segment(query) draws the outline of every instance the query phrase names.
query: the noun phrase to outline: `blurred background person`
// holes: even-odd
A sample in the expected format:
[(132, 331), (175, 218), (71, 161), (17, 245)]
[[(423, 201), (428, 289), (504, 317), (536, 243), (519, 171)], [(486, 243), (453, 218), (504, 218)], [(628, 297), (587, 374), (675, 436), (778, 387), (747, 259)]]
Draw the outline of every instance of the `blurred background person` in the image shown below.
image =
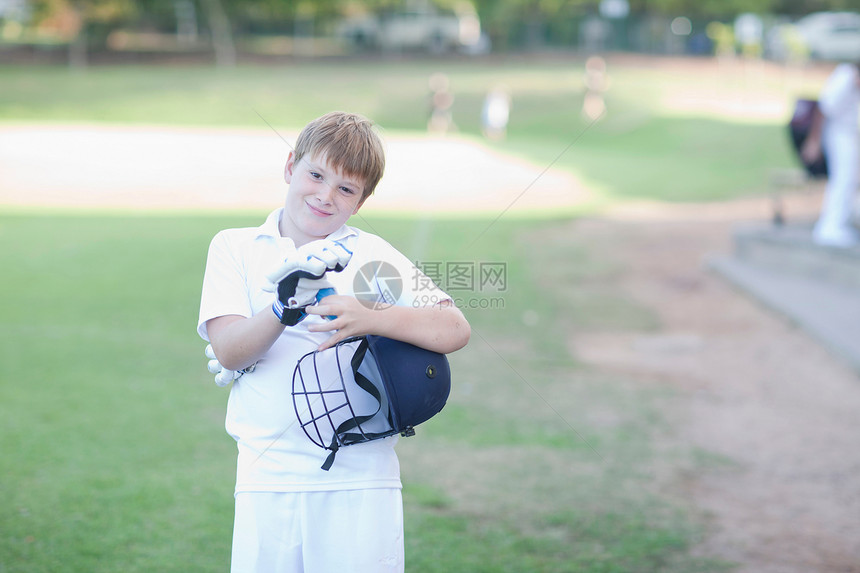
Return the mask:
[(594, 121), (601, 117), (606, 111), (604, 96), (609, 87), (609, 80), (606, 71), (606, 62), (601, 56), (590, 56), (585, 63), (586, 71), (584, 82), (585, 86), (585, 92), (583, 100), (582, 113), (585, 118), (590, 121)]
[(819, 218), (813, 230), (813, 240), (818, 244), (841, 247), (850, 247), (860, 245), (860, 234), (852, 225), (852, 217), (860, 167), (860, 135), (858, 129), (858, 111), (860, 107), (860, 62), (853, 64), (839, 64), (828, 78), (822, 91), (810, 134), (801, 151), (804, 160), (810, 163), (825, 155), (828, 167), (828, 180)]
[(507, 90), (501, 87), (496, 87), (489, 92), (485, 98), (481, 116), (483, 133), (488, 139), (497, 140), (505, 139), (507, 126), (509, 120), (511, 103), (511, 98)]
[(450, 81), (447, 75), (440, 73), (435, 73), (429, 78), (428, 83), (430, 90), (430, 111), (427, 124), (428, 132), (438, 134), (444, 134), (454, 129), (454, 124), (452, 114), (452, 108), (454, 100), (454, 96), (450, 89)]

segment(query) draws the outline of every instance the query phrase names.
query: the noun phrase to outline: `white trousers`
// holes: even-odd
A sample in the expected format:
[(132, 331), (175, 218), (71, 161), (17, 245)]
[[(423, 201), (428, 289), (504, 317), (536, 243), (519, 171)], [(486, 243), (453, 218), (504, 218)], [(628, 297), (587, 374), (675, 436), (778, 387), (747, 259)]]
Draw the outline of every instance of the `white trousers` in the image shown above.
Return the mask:
[(296, 493), (240, 493), (236, 494), (231, 573), (402, 573), (404, 569), (403, 515), (401, 491), (397, 489), (368, 489), (344, 491)]
[(858, 172), (860, 172), (860, 141), (856, 133), (850, 131), (846, 133), (841, 130), (831, 129), (824, 132), (824, 148), (827, 154), (829, 176), (820, 215), (814, 230), (815, 238), (825, 242), (857, 239), (857, 233), (851, 226), (854, 199), (858, 184)]

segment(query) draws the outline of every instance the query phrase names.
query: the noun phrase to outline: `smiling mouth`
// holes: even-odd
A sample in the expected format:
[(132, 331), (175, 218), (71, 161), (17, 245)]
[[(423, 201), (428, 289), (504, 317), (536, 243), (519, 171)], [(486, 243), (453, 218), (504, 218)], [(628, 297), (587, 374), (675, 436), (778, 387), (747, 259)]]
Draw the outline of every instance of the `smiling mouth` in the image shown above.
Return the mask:
[(309, 204), (307, 204), (308, 207), (312, 213), (318, 216), (329, 216), (332, 214), (327, 212), (326, 212), (314, 207)]

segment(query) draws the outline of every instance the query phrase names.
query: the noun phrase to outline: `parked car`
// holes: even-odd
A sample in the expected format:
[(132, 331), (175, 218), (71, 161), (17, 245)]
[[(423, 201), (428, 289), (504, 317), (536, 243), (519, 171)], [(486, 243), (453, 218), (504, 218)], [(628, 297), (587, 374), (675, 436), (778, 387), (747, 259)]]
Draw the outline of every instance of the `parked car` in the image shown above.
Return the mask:
[(768, 54), (775, 59), (787, 59), (790, 54), (790, 40), (798, 41), (813, 59), (837, 61), (860, 61), (860, 14), (851, 12), (817, 12), (802, 18), (793, 24), (785, 24), (774, 29), (768, 37)]
[(369, 14), (344, 20), (337, 28), (337, 35), (359, 49), (376, 48), (388, 51), (417, 50), (438, 53), (450, 51), (472, 52), (482, 41), (480, 23), (476, 13), (471, 5), (465, 4), (454, 10), (437, 9), (429, 5), (419, 9), (378, 14)]

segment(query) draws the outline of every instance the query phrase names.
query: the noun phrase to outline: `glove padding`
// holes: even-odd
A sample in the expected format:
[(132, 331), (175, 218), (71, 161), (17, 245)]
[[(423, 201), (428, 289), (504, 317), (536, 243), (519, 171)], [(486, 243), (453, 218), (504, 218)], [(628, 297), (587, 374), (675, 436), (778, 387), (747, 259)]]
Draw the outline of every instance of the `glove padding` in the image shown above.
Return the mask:
[(223, 387), (240, 378), (245, 374), (246, 370), (235, 371), (224, 369), (216, 357), (210, 343), (205, 349), (205, 356), (210, 359), (207, 366), (210, 373), (215, 374), (215, 382), (219, 387)]
[(304, 308), (318, 301), (320, 293), (333, 294), (332, 285), (324, 277), (328, 271), (340, 272), (348, 263), (353, 253), (343, 245), (335, 241), (323, 239), (302, 246), (276, 269), (266, 276), (270, 284), (263, 289), (279, 294), (273, 309), (283, 325), (293, 326), (305, 318)]

